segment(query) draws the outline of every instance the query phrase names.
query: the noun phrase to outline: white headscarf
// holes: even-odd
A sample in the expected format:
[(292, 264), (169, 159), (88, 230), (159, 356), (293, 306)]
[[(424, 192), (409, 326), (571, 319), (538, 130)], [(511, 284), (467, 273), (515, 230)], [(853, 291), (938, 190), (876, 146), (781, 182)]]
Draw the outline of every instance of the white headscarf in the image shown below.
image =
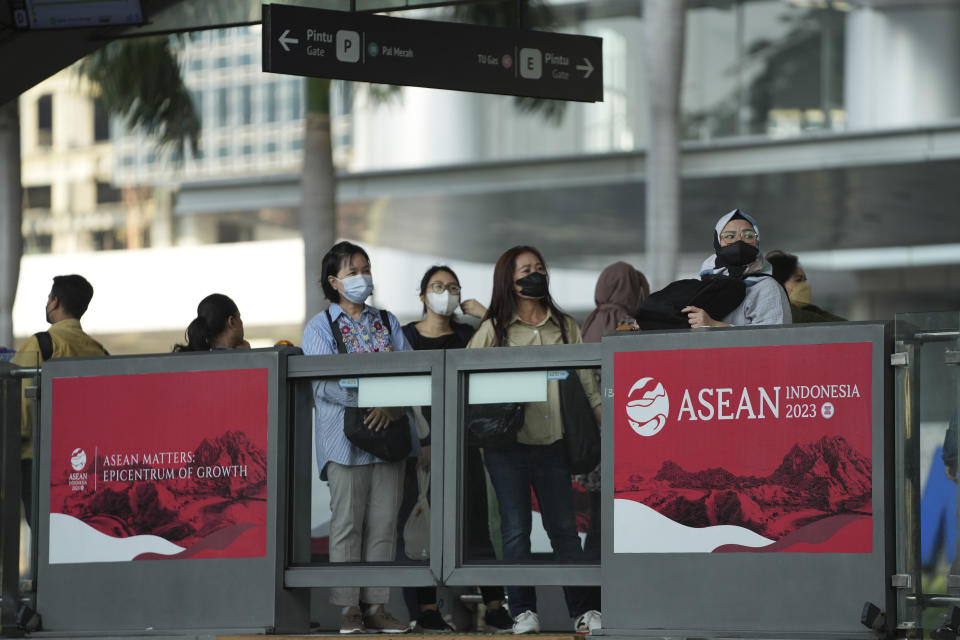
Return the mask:
[[(736, 216), (740, 217), (750, 223), (754, 231), (759, 234), (759, 229), (755, 220), (740, 209), (734, 209), (720, 218), (715, 226), (714, 243), (715, 250), (720, 248), (719, 235), (727, 224)], [(701, 276), (709, 274), (725, 275), (729, 275), (729, 270), (725, 267), (717, 267), (716, 262), (717, 257), (716, 254), (709, 256), (703, 263), (700, 271)], [(746, 267), (744, 273), (747, 274), (762, 272), (766, 267), (762, 253), (758, 253), (758, 257)]]

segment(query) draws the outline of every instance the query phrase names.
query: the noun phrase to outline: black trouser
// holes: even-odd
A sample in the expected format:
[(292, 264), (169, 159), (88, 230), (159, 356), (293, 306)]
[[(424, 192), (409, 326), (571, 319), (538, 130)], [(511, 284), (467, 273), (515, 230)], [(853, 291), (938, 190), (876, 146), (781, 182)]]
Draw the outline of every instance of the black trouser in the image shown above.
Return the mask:
[(28, 524), (32, 528), (34, 524), (33, 520), (32, 505), (32, 493), (33, 471), (32, 459), (25, 458), (21, 460), (21, 493), (26, 519)]

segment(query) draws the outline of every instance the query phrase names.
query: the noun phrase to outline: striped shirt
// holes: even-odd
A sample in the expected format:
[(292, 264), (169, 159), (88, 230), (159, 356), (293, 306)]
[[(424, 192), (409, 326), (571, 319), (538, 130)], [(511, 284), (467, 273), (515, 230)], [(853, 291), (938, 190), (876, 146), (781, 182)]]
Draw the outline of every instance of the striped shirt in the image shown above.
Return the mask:
[[(313, 381), (315, 408), (315, 436), (317, 461), (321, 479), (326, 480), (325, 466), (332, 461), (349, 467), (375, 463), (383, 461), (349, 442), (344, 433), (344, 406), (357, 407), (357, 389), (342, 389), (334, 377)], [(381, 351), (411, 351), (405, 340), (396, 316), (388, 312), (390, 331), (388, 335), (385, 327), (381, 326), (380, 310), (365, 304), (359, 320), (354, 319), (337, 304), (330, 303), (329, 312), (335, 324), (344, 334), (344, 341), (350, 353)], [(302, 338), (302, 349), (306, 355), (329, 355), (338, 353), (337, 343), (333, 335), (325, 312), (321, 312), (312, 318), (306, 326)], [(414, 434), (415, 449), (414, 454), (418, 453), (418, 440)]]

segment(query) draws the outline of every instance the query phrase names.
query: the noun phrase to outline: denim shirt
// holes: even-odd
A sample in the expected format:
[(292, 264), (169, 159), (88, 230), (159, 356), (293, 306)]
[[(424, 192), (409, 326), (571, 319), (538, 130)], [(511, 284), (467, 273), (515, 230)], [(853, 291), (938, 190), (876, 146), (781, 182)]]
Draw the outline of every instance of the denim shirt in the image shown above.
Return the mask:
[[(348, 466), (356, 466), (384, 461), (350, 443), (344, 434), (344, 406), (357, 406), (357, 389), (342, 389), (336, 378), (313, 381), (315, 408), (315, 437), (317, 462), (321, 480), (326, 480), (326, 464), (331, 461)], [(337, 304), (332, 303), (328, 310), (335, 325), (342, 331), (345, 345), (350, 353), (382, 351), (411, 351), (405, 340), (397, 318), (391, 313), (387, 313), (390, 324), (389, 335), (382, 325), (379, 309), (365, 304), (359, 320), (354, 319)], [(328, 355), (340, 353), (325, 312), (321, 312), (312, 318), (305, 327), (302, 340), (302, 350), (307, 355)], [(413, 432), (414, 455), (419, 454), (419, 442)], [(415, 422), (410, 420), (411, 428), (415, 430)]]

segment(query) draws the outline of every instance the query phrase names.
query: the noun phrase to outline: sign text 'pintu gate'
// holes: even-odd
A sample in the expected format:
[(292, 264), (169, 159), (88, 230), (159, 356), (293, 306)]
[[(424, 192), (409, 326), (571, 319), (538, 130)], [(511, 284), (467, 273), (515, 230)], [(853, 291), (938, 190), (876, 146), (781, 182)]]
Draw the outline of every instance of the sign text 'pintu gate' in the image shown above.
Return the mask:
[(603, 101), (602, 40), (595, 37), (396, 18), (374, 15), (271, 4), (262, 6), (263, 26), (263, 70), (268, 72), (349, 80), (588, 102)]

